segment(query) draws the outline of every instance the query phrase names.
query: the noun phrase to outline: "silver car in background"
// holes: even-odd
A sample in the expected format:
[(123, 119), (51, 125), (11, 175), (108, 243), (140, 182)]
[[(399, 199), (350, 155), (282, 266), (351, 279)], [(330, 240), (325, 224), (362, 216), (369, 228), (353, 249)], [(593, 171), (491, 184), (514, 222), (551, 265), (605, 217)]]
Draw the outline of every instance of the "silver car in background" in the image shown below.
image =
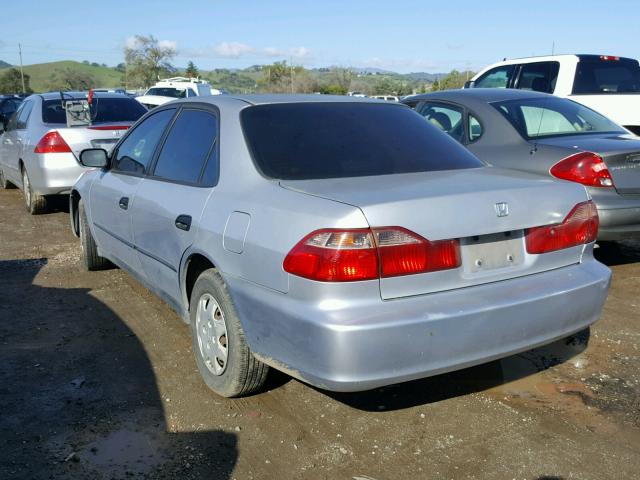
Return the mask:
[(85, 169), (78, 161), (80, 150), (95, 147), (111, 149), (127, 129), (147, 111), (141, 104), (123, 94), (97, 93), (93, 96), (90, 110), (91, 124), (86, 126), (76, 125), (68, 127), (64, 102), (88, 98), (85, 92), (54, 92), (31, 95), (24, 100), (7, 124), (7, 128), (0, 138), (0, 188), (6, 188), (11, 184), (23, 189), (27, 210), (34, 215), (46, 211), (48, 195), (68, 193)]
[(70, 197), (71, 224), (82, 245), (87, 269), (105, 268), (110, 261), (123, 268), (170, 304), (191, 327), (196, 363), (207, 385), (222, 396), (246, 395), (262, 387), (269, 365), (317, 387), (338, 391), (359, 391), (458, 369), (523, 351), (581, 331), (598, 319), (609, 288), (610, 270), (592, 257), (598, 214), (583, 186), (528, 174), (490, 168), (405, 105), (369, 99), (312, 95), (306, 96), (214, 96), (170, 102), (148, 113), (123, 138), (108, 158), (106, 150), (94, 149), (82, 151), (81, 162), (95, 168), (81, 176)]
[(570, 100), (532, 91), (507, 89), (475, 89), (454, 90), (414, 96), (403, 100), (432, 123), (466, 146), (474, 154), (491, 165), (544, 175), (579, 183), (585, 186), (596, 205), (600, 217), (599, 241), (611, 241), (640, 237), (640, 138), (595, 111)]

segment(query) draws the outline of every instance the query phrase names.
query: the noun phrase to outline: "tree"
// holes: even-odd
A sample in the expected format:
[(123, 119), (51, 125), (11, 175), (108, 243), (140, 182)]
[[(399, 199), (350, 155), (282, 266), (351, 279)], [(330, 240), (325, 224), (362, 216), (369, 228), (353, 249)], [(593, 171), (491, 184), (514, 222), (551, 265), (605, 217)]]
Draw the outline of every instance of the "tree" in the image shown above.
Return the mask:
[(330, 70), (329, 74), (330, 82), (328, 83), (335, 85), (342, 91), (346, 94), (350, 89), (351, 85), (354, 75), (352, 70), (348, 68), (339, 67), (335, 67)]
[(155, 37), (151, 35), (148, 36), (136, 35), (134, 42), (126, 47), (124, 51), (127, 68), (128, 83), (140, 86), (147, 87), (154, 83), (160, 76), (164, 72), (173, 72), (175, 69), (170, 62), (176, 55), (176, 50), (171, 46), (162, 46)]
[[(0, 93), (17, 93), (22, 92), (22, 80), (20, 70), (15, 68), (11, 68), (0, 76)], [(32, 93), (33, 91), (30, 87), (30, 75), (24, 74), (25, 93)]]
[(89, 74), (69, 68), (66, 68), (61, 70), (55, 70), (51, 76), (51, 78), (47, 85), (47, 89), (54, 91), (86, 91), (95, 86), (95, 78)]
[(432, 88), (433, 91), (439, 90), (458, 89), (462, 88), (465, 82), (475, 74), (472, 72), (460, 72), (454, 69), (448, 75), (441, 79), (438, 79), (433, 83)]
[(264, 66), (262, 70), (263, 75), (258, 81), (258, 85), (261, 91), (276, 93), (308, 92), (312, 91), (315, 84), (304, 67), (288, 65), (286, 61), (272, 63), (274, 64)]
[(188, 64), (185, 74), (188, 77), (193, 78), (197, 78), (199, 75), (199, 71), (198, 69), (193, 62), (194, 61), (189, 61)]

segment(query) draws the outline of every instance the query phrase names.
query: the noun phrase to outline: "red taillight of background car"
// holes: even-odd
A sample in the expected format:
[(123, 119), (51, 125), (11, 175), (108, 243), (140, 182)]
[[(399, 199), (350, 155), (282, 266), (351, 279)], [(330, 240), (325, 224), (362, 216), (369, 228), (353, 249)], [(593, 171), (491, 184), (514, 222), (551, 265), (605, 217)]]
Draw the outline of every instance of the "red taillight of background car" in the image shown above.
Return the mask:
[(285, 259), (283, 267), (288, 273), (318, 281), (341, 282), (378, 279), (379, 278), (430, 272), (458, 267), (460, 263), (459, 245), (457, 240), (448, 240), (431, 242), (416, 234), (400, 227), (386, 227), (382, 228), (343, 230), (329, 229), (316, 231), (307, 236), (292, 249)]
[(57, 131), (53, 130), (44, 135), (35, 148), (33, 152), (42, 154), (47, 153), (70, 153), (71, 151), (69, 146), (63, 138)]
[(533, 254), (540, 254), (580, 245), (590, 243), (596, 240), (598, 230), (599, 220), (597, 210), (593, 201), (586, 201), (575, 206), (562, 223), (558, 224), (537, 227), (526, 230), (526, 244), (527, 252)]
[(608, 169), (602, 158), (597, 154), (590, 152), (582, 152), (570, 156), (562, 160), (551, 167), (550, 172), (554, 177), (579, 183), (587, 186), (598, 187), (613, 187), (614, 185), (612, 178)]

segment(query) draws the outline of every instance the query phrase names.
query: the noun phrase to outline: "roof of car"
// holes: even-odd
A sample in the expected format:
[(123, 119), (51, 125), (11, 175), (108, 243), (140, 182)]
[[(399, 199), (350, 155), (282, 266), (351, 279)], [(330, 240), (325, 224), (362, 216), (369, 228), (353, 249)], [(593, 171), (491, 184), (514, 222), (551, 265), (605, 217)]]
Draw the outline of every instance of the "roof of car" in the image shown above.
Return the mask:
[(460, 101), (464, 100), (485, 103), (522, 99), (537, 98), (547, 98), (552, 97), (552, 95), (540, 92), (525, 90), (501, 88), (469, 88), (467, 89), (447, 90), (430, 93), (411, 96), (402, 100), (403, 102), (427, 99), (435, 100), (435, 99), (455, 101)]

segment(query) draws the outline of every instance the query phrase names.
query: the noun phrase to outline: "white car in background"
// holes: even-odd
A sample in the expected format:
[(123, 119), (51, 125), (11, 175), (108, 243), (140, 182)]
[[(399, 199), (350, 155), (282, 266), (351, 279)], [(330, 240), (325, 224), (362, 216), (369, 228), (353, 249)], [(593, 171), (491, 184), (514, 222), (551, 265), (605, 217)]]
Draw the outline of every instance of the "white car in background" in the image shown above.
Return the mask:
[(161, 80), (152, 87), (147, 90), (144, 95), (135, 98), (149, 109), (153, 108), (179, 98), (187, 98), (199, 96), (216, 95), (224, 93), (217, 89), (212, 89), (209, 83), (197, 78), (176, 77), (162, 80)]
[(597, 111), (636, 134), (640, 136), (640, 65), (635, 59), (606, 55), (554, 55), (507, 60), (486, 67), (465, 84), (465, 88), (513, 88), (543, 92), (570, 99)]

